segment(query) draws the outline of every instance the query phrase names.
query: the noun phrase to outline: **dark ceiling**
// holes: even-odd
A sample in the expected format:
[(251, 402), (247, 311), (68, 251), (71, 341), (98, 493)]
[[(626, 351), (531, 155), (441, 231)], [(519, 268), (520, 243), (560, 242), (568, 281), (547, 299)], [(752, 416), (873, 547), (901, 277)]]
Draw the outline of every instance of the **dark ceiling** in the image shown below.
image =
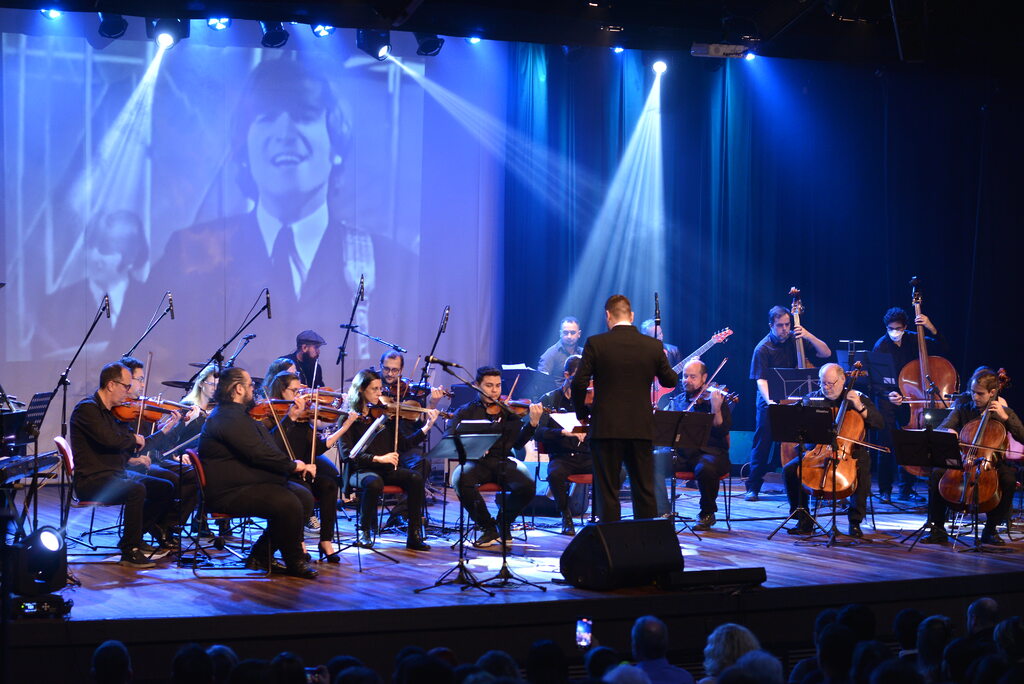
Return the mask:
[[(477, 35), (487, 39), (578, 46), (621, 46), (634, 49), (688, 51), (693, 42), (748, 42), (766, 56), (881, 63), (903, 62), (951, 65), (972, 70), (998, 68), (1013, 57), (1021, 42), (1008, 13), (1013, 3), (988, 0), (768, 0), (761, 2), (745, 0), (307, 0), (289, 2), (282, 0), (150, 0), (54, 0), (53, 4), (66, 11), (89, 12), (104, 11), (133, 16), (202, 19), (212, 15), (243, 19), (318, 22), (349, 28), (387, 28), (455, 36)], [(38, 10), (47, 1), (25, 2), (0, 0), (0, 5)]]

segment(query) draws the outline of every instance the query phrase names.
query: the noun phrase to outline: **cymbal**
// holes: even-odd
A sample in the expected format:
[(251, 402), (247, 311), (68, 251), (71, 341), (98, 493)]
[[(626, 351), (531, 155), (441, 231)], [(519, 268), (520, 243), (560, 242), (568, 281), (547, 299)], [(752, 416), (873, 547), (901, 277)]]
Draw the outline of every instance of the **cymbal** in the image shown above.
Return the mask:
[(168, 387), (187, 390), (191, 387), (191, 383), (188, 381), (171, 380), (167, 380), (162, 382), (161, 384)]

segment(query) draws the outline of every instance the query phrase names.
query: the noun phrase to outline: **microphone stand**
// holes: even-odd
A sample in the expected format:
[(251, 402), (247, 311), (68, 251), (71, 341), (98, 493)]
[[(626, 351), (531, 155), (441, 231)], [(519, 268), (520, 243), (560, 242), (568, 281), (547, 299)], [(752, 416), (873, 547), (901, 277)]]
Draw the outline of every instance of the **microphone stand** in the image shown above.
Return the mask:
[(341, 374), (340, 386), (345, 386), (345, 361), (347, 357), (347, 346), (350, 334), (354, 328), (354, 319), (360, 302), (363, 301), (364, 293), (364, 278), (361, 274), (360, 285), (354, 299), (353, 304), (348, 323), (340, 326), (346, 330), (342, 343), (338, 348), (339, 352), (336, 364), (341, 366), (340, 370)]
[[(359, 330), (357, 325), (349, 324), (340, 324), (340, 328), (346, 329), (346, 335), (341, 346), (339, 346), (339, 362), (347, 353), (345, 350), (349, 334), (352, 333), (362, 336), (392, 349), (397, 352), (404, 354), (408, 352), (406, 348), (365, 332)], [(342, 365), (342, 385), (344, 385), (344, 365)]]
[[(81, 352), (91, 336), (97, 324), (104, 313), (108, 313), (108, 300), (105, 296), (96, 313), (93, 321), (74, 355), (60, 376), (57, 385), (51, 393), (50, 402), (57, 392), (61, 390), (62, 402), (60, 429), (61, 437), (66, 438), (68, 434), (67, 388), (70, 384), (68, 379), (70, 372)], [(61, 530), (66, 527), (70, 506), (73, 483), (66, 481), (67, 474), (62, 467), (60, 483), (61, 519)], [(43, 413), (44, 417), (49, 407), (49, 401)]]
[(233, 367), (235, 360), (251, 341), (251, 340), (255, 338), (255, 334), (250, 334), (245, 336), (244, 336), (238, 347), (229, 359), (224, 363), (224, 367), (227, 368)]
[[(440, 325), (436, 335), (432, 346), (427, 358), (434, 356), (436, 352), (437, 346), (441, 337), (446, 331), (447, 324), (450, 311), (450, 306), (445, 306)], [(424, 386), (428, 383), (428, 379), (431, 363), (428, 361), (424, 363), (421, 375), (421, 382)]]
[[(190, 385), (204, 368), (212, 363), (216, 364), (218, 371), (225, 367), (223, 354), (224, 350), (248, 328), (264, 311), (268, 311), (268, 307), (265, 302), (261, 307), (244, 322), (235, 333), (218, 348), (208, 359), (198, 371), (194, 374), (190, 380)], [(234, 355), (230, 359), (234, 361)], [(260, 292), (261, 295), (266, 288)]]
[[(151, 322), (142, 335), (123, 356), (132, 356), (135, 350), (152, 331), (171, 311), (171, 305), (169, 302), (160, 315), (156, 320)], [(167, 296), (166, 291), (158, 304), (158, 308)]]

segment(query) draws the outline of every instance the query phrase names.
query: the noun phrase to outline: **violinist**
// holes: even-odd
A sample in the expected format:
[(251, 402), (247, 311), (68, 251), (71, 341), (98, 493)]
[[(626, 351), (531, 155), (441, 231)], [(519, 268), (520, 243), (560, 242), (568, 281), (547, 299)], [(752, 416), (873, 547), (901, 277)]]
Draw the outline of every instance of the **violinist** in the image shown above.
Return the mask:
[[(854, 389), (846, 390), (845, 396), (841, 396), (846, 386), (846, 375), (841, 366), (835, 363), (827, 363), (819, 369), (820, 388), (803, 396), (805, 405), (819, 399), (820, 404), (838, 411), (844, 402), (848, 404), (847, 411), (857, 411), (863, 418), (866, 429), (880, 429), (884, 424), (881, 413), (871, 400), (864, 394)], [(852, 457), (856, 460), (856, 487), (848, 509), (849, 536), (856, 538), (864, 537), (860, 525), (865, 515), (867, 499), (871, 487), (870, 460), (866, 447), (858, 445), (851, 450)], [(808, 494), (799, 477), (797, 467), (799, 458), (795, 458), (784, 467), (783, 476), (791, 514), (798, 508), (807, 506)], [(808, 517), (798, 521), (796, 527), (787, 530), (789, 534), (808, 535), (813, 532), (813, 521)]]
[(265, 386), (269, 384), (276, 375), (281, 372), (287, 372), (297, 374), (297, 368), (294, 360), (288, 357), (280, 357), (270, 362), (263, 376), (263, 383), (258, 389), (257, 395), (266, 397)]
[[(254, 382), (247, 371), (236, 366), (221, 371), (214, 397), (216, 406), (204, 423), (198, 448), (206, 473), (205, 498), (211, 508), (235, 516), (257, 516), (267, 519), (267, 528), (253, 546), (245, 565), (251, 569), (268, 570), (306, 579), (315, 579), (319, 574), (306, 560), (303, 538), (303, 522), (312, 513), (313, 499), (308, 489), (291, 476), (316, 477), (316, 465), (293, 459), (279, 449), (263, 424), (247, 415), (254, 398)], [(275, 549), (279, 551), (284, 562), (283, 568), (270, 558)]]
[(305, 330), (296, 335), (296, 347), (294, 351), (282, 357), (289, 359), (295, 364), (296, 371), (303, 385), (314, 389), (324, 386), (322, 368), (319, 363), (320, 349), (326, 342), (317, 332), (310, 330)]
[(115, 418), (110, 409), (126, 401), (131, 384), (131, 372), (124, 366), (116, 362), (105, 365), (100, 373), (99, 386), (93, 395), (82, 400), (75, 407), (70, 418), (70, 443), (75, 456), (74, 489), (79, 499), (124, 505), (123, 533), (118, 545), (121, 551), (120, 565), (136, 568), (154, 567), (148, 556), (155, 550), (143, 542), (143, 531), (154, 533), (159, 544), (165, 542), (159, 523), (170, 524), (173, 489), (168, 481), (131, 472), (125, 467), (129, 457), (145, 444), (143, 437), (133, 432), (131, 427)]
[(767, 406), (774, 403), (769, 396), (768, 378), (772, 368), (796, 368), (798, 356), (795, 342), (799, 339), (806, 340), (813, 348), (817, 358), (828, 358), (832, 353), (827, 344), (802, 326), (793, 327), (790, 309), (777, 305), (769, 310), (769, 332), (755, 347), (751, 360), (750, 379), (755, 380), (757, 390), (755, 426), (750, 456), (750, 473), (747, 480), (745, 497), (746, 501), (757, 501), (764, 478), (776, 460), (776, 444), (772, 442)]
[[(589, 443), (586, 433), (564, 429), (546, 413), (541, 418), (535, 433), (535, 439), (542, 443), (549, 457), (548, 470), (548, 484), (553, 494), (557, 509), (562, 517), (561, 535), (575, 536), (574, 520), (569, 507), (569, 497), (568, 476), (573, 475), (590, 474), (593, 468)], [(581, 357), (574, 354), (566, 360), (563, 369), (563, 386), (542, 396), (540, 402), (544, 407), (559, 412), (573, 411), (571, 396), (572, 381), (578, 368)]]
[[(457, 491), (460, 501), (475, 524), (483, 530), (474, 544), (479, 548), (508, 542), (511, 538), (511, 525), (535, 495), (535, 482), (529, 474), (518, 467), (520, 463), (512, 454), (512, 449), (521, 448), (533, 437), (543, 411), (541, 404), (530, 404), (526, 418), (522, 418), (501, 402), (502, 387), (501, 370), (495, 367), (486, 366), (477, 369), (475, 382), (482, 392), (480, 398), (464, 405), (457, 410), (448, 427), (448, 434), (454, 434), (459, 424), (466, 420), (484, 420), (501, 424), (501, 435), (481, 459), (467, 463), (459, 473)], [(491, 516), (477, 487), (485, 482), (496, 482), (508, 489), (504, 510), (499, 512), (497, 520)]]
[(306, 528), (319, 532), (319, 557), (333, 563), (339, 560), (333, 548), (332, 541), (335, 530), (340, 476), (337, 469), (325, 453), (335, 445), (357, 417), (351, 413), (341, 427), (325, 438), (320, 438), (312, 423), (314, 408), (298, 393), (302, 386), (296, 374), (287, 372), (280, 372), (267, 385), (268, 398), (294, 402), (279, 423), (271, 416), (269, 420), (268, 430), (281, 451), (289, 452), (284, 443), (287, 439), (290, 452), (297, 460), (316, 464), (316, 476), (311, 480), (300, 480), (311, 490), (320, 512), (320, 519), (311, 516)]
[[(891, 355), (896, 376), (906, 364), (918, 359), (917, 333), (908, 329), (909, 315), (903, 308), (891, 307), (882, 318), (887, 332), (875, 342), (872, 351)], [(904, 501), (923, 502), (925, 498), (914, 492), (915, 477), (909, 472), (897, 466), (894, 455), (877, 452), (873, 457), (876, 461), (876, 473), (879, 495), (883, 501), (890, 501), (894, 480), (898, 480), (899, 488), (897, 498)], [(903, 404), (904, 397), (897, 391), (891, 391), (875, 399), (885, 421), (885, 428), (877, 432), (876, 443), (891, 447), (890, 431), (906, 427), (910, 416), (909, 407)], [(945, 356), (948, 350), (946, 340), (927, 315), (921, 314), (915, 318), (914, 324), (923, 326), (931, 335), (925, 337), (929, 355)]]
[[(693, 528), (698, 531), (710, 530), (716, 522), (717, 500), (721, 477), (729, 472), (730, 467), (728, 439), (732, 422), (730, 405), (724, 401), (725, 393), (719, 389), (706, 388), (707, 378), (707, 366), (698, 359), (692, 359), (684, 367), (682, 377), (683, 392), (675, 396), (669, 410), (686, 411), (692, 402), (694, 412), (709, 413), (713, 416), (711, 430), (705, 447), (701, 449), (678, 449), (670, 471), (666, 476), (670, 477), (673, 471), (689, 471), (694, 473), (700, 494), (698, 523)], [(664, 491), (664, 485), (659, 490)]]
[(397, 424), (393, 417), (386, 419), (383, 430), (371, 439), (363, 452), (352, 457), (352, 450), (372, 424), (371, 407), (378, 407), (382, 389), (380, 374), (370, 368), (356, 374), (348, 393), (348, 405), (356, 416), (365, 419), (356, 421), (344, 434), (339, 445), (341, 456), (345, 463), (345, 481), (348, 486), (360, 488), (360, 515), (359, 546), (372, 549), (377, 532), (377, 518), (376, 511), (384, 485), (400, 486), (408, 498), (409, 522), (406, 543), (406, 549), (429, 552), (430, 548), (423, 540), (422, 523), (424, 496), (424, 481), (419, 472), (399, 466), (399, 453), (422, 442), (432, 427), (438, 415), (435, 409), (428, 410), (426, 424), (409, 432), (403, 432), (401, 424)]
[[(957, 433), (971, 421), (980, 418), (985, 411), (990, 412), (990, 419), (994, 419), (1003, 424), (1009, 434), (1019, 441), (1024, 441), (1024, 426), (1017, 414), (998, 398), (1000, 382), (996, 373), (990, 368), (983, 367), (976, 370), (970, 380), (970, 395), (960, 397), (947, 417), (938, 428)], [(1002, 455), (996, 453), (996, 463), (983, 463), (982, 468), (988, 470), (995, 469), (998, 477), (999, 502), (994, 509), (987, 513), (981, 539), (984, 544), (1001, 545), (1005, 543), (996, 531), (996, 527), (1008, 519), (1016, 484), (1016, 470)], [(948, 539), (944, 526), (948, 504), (939, 492), (939, 482), (946, 470), (933, 468), (929, 479), (928, 520), (931, 526), (930, 533), (920, 541), (931, 544), (945, 544)]]
[[(191, 422), (200, 414), (197, 406), (185, 412), (172, 411), (155, 424), (144, 419), (135, 423), (146, 438), (146, 443), (139, 453), (128, 460), (127, 468), (136, 473), (167, 480), (173, 487), (180, 501), (177, 519), (172, 527), (161, 529), (161, 535), (169, 542), (173, 541), (174, 527), (180, 528), (195, 509), (198, 501), (198, 483), (196, 474), (190, 464), (179, 462), (181, 454), (164, 458), (161, 452), (175, 445), (173, 434), (183, 421)], [(133, 373), (128, 400), (136, 400), (143, 396), (146, 384), (145, 370), (143, 362), (131, 356), (123, 356), (119, 361)]]

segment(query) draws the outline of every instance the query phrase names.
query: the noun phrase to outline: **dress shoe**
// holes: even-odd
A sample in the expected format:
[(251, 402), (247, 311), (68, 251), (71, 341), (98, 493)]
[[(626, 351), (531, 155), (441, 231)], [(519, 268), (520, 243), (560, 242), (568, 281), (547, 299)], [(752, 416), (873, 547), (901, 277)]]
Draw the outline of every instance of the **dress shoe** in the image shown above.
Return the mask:
[(137, 569), (155, 568), (156, 564), (138, 547), (123, 549), (121, 557), (117, 564), (122, 566), (131, 567)]
[(359, 530), (358, 538), (355, 545), (362, 548), (371, 549), (374, 545), (374, 536), (370, 530)]
[(716, 516), (712, 513), (703, 513), (699, 515), (697, 524), (692, 528), (696, 531), (708, 531), (714, 526), (717, 521)]
[(411, 534), (407, 536), (406, 547), (407, 549), (417, 551), (428, 551), (432, 548), (428, 545), (427, 545), (419, 534)]
[(981, 543), (990, 545), (999, 546), (1005, 545), (1006, 543), (998, 534), (995, 530), (991, 530), (985, 529), (981, 536)]
[(340, 562), (339, 552), (333, 548), (331, 541), (320, 541), (318, 547), (318, 560), (321, 562), (326, 562), (334, 564)]
[(568, 536), (574, 536), (576, 532), (573, 519), (571, 515), (563, 515), (560, 534)]
[(921, 538), (920, 543), (925, 544), (936, 544), (943, 545), (948, 543), (948, 536), (945, 530), (941, 527), (933, 527), (928, 534)]
[(850, 522), (848, 532), (849, 536), (855, 538), (859, 539), (865, 537), (862, 531), (859, 523)]
[(754, 502), (759, 501), (759, 497), (758, 493), (752, 490), (748, 490), (744, 495), (744, 500), (750, 502)]
[(315, 579), (319, 573), (312, 565), (304, 561), (297, 561), (286, 566), (284, 573), (289, 576), (304, 579)]
[(927, 499), (911, 490), (909, 491), (903, 491), (898, 495), (897, 499), (903, 501), (915, 503), (924, 503)]
[(792, 535), (798, 535), (807, 536), (812, 534), (814, 530), (814, 525), (812, 520), (808, 517), (805, 516), (798, 519), (798, 521), (795, 527), (787, 529), (786, 532)]
[(473, 543), (473, 547), (481, 548), (501, 544), (501, 539), (496, 527), (490, 526), (492, 527), (485, 528), (483, 532)]
[(283, 574), (286, 570), (286, 566), (275, 559), (270, 560), (269, 566), (265, 554), (260, 554), (256, 555), (250, 554), (246, 559), (243, 566), (247, 569), (265, 572), (269, 571), (273, 574)]

